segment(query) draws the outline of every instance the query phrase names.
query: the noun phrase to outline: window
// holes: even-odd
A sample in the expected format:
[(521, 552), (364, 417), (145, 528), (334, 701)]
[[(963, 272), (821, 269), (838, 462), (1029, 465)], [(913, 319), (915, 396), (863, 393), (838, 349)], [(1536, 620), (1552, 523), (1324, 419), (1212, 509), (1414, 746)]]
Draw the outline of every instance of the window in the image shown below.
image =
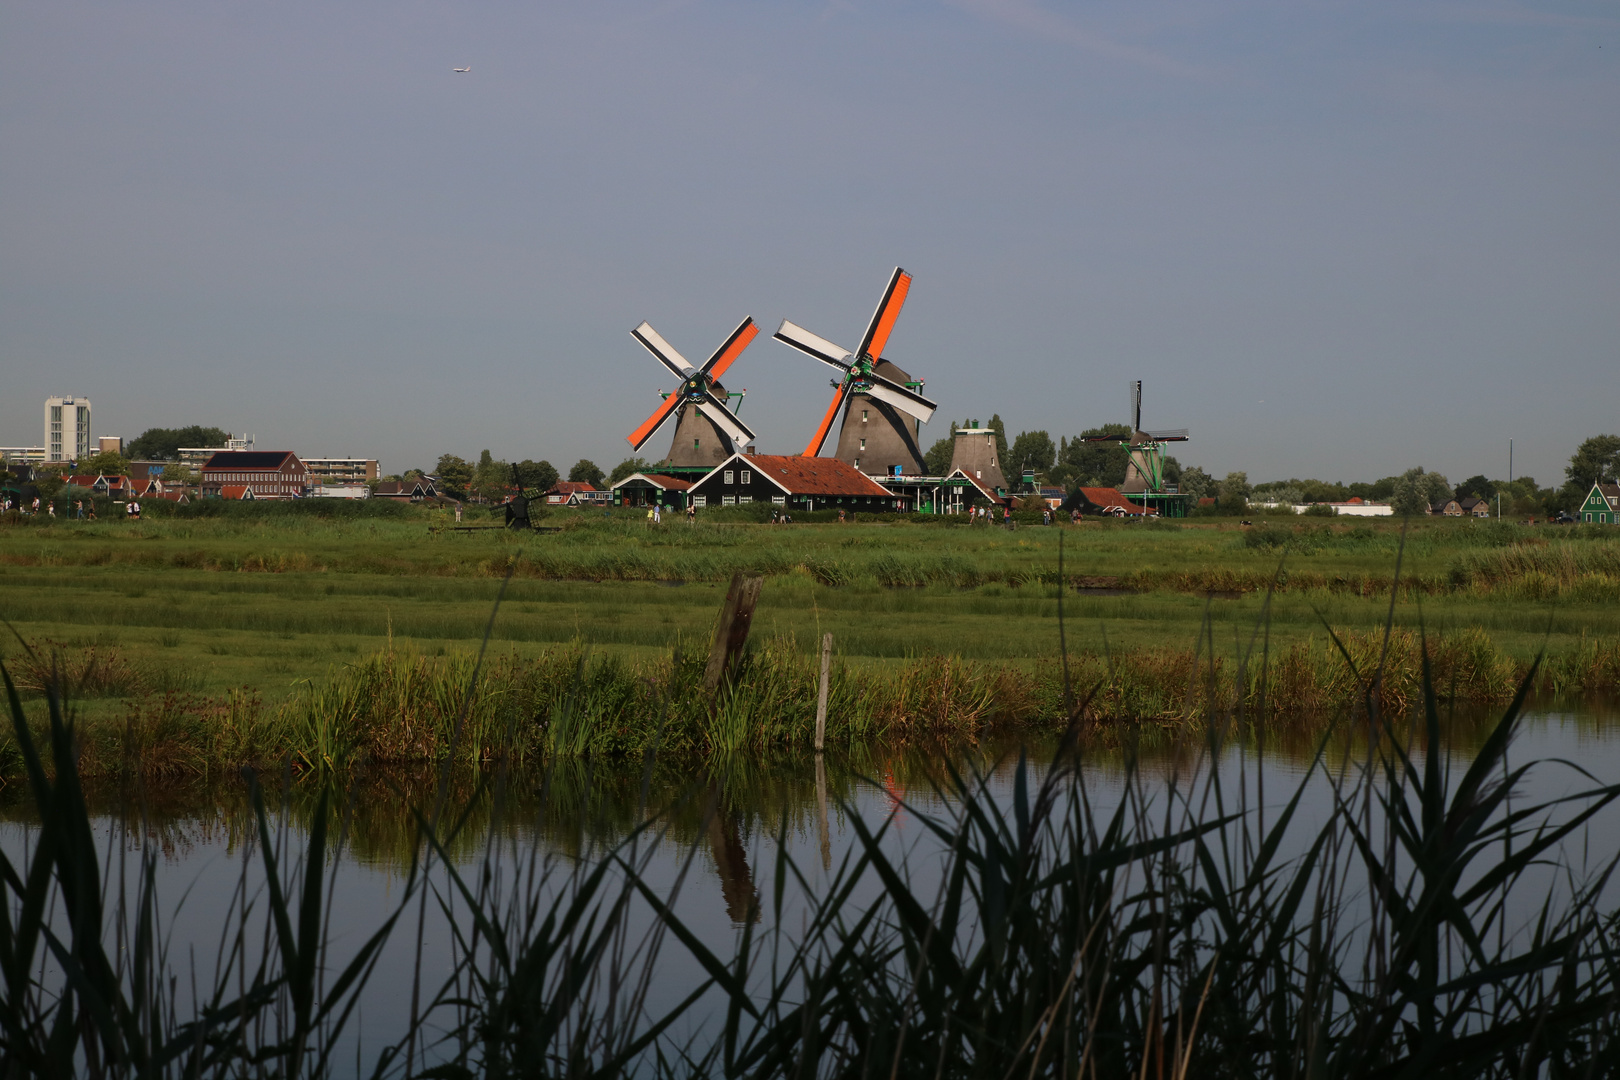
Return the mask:
[(862, 423), (866, 423), (868, 419), (868, 410), (863, 409), (861, 419)]
[(723, 495), (721, 501), (721, 505), (737, 505), (737, 497), (734, 495)]
[(751, 475), (750, 470), (745, 470), (740, 471), (740, 483), (744, 485), (750, 484), (751, 480)]
[(772, 503), (779, 506), (785, 505), (786, 501), (785, 496), (779, 495), (772, 497)]
[(734, 483), (734, 474), (732, 470), (725, 470), (723, 476), (723, 484), (730, 485)]
[(704, 495), (697, 495), (693, 497), (693, 505), (700, 508), (708, 506), (708, 496)]
[(694, 438), (693, 443), (694, 443), (693, 447), (694, 451), (698, 451), (700, 442), (699, 438)]
[(859, 450), (864, 451), (866, 439), (863, 436), (860, 440)]

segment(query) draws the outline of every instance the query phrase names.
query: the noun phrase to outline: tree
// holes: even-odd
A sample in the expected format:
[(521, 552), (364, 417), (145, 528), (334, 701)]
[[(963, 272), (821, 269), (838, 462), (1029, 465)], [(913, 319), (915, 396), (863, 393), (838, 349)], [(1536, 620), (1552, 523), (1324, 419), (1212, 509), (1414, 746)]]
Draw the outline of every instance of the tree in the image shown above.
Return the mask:
[(924, 455), (924, 464), (928, 475), (943, 476), (948, 472), (954, 453), (954, 432), (958, 426), (953, 420), (947, 429), (950, 433), (934, 442)]
[(435, 475), (442, 486), (448, 491), (460, 493), (466, 492), (471, 486), (474, 475), (474, 470), (470, 463), (458, 456), (444, 453), (439, 459), (435, 468)]
[(1220, 483), (1218, 489), (1219, 506), (1221, 510), (1232, 513), (1242, 513), (1247, 507), (1247, 499), (1252, 490), (1248, 481), (1246, 471), (1233, 471), (1228, 473)]
[(520, 486), (525, 490), (550, 491), (560, 480), (559, 472), (546, 460), (537, 462), (526, 459), (517, 464), (516, 468)]
[(601, 469), (593, 462), (587, 459), (581, 459), (569, 470), (568, 481), (576, 483), (587, 483), (598, 489), (604, 486), (605, 475)]
[(486, 501), (499, 501), (504, 498), (511, 485), (512, 473), (508, 463), (495, 459), (487, 448), (481, 452), (479, 462), (474, 468), (471, 489)]
[(176, 429), (150, 428), (126, 445), (126, 456), (131, 460), (173, 460), (178, 458), (178, 452), (181, 447), (223, 447), (231, 435), (223, 429), (193, 425)]
[(171, 462), (165, 465), (161, 473), (161, 480), (167, 484), (194, 485), (200, 482), (200, 473), (178, 462)]
[(631, 457), (623, 460), (610, 472), (608, 480), (610, 486), (636, 473), (647, 473), (653, 468), (646, 460), (640, 457)]
[(1127, 473), (1129, 458), (1127, 449), (1116, 441), (1092, 442), (1083, 441), (1090, 436), (1110, 436), (1128, 440), (1131, 434), (1130, 426), (1122, 424), (1108, 424), (1100, 427), (1088, 429), (1067, 443), (1062, 464), (1072, 467), (1075, 484), (1084, 485), (1117, 487), (1123, 483)]
[(1577, 507), (1586, 497), (1595, 483), (1614, 483), (1620, 471), (1620, 435), (1599, 435), (1584, 440), (1577, 449), (1565, 471), (1566, 475), (1562, 501), (1570, 507)]
[(1495, 495), (1496, 485), (1483, 475), (1476, 475), (1461, 482), (1456, 486), (1455, 493), (1458, 498), (1472, 497), (1483, 499), (1490, 499)]
[(1013, 443), (1007, 460), (1008, 468), (1004, 470), (1011, 481), (1013, 474), (1024, 469), (1033, 469), (1039, 476), (1048, 473), (1056, 462), (1057, 450), (1047, 432), (1042, 430), (1019, 433)]
[(115, 451), (104, 451), (90, 456), (79, 463), (79, 472), (83, 475), (95, 475), (122, 476), (127, 474), (128, 466), (126, 459)]
[(1199, 499), (1212, 496), (1216, 489), (1216, 481), (1201, 467), (1191, 466), (1181, 470), (1179, 485), (1180, 493), (1190, 496), (1194, 503)]
[(1419, 467), (1407, 471), (1394, 482), (1390, 500), (1394, 512), (1401, 516), (1416, 516), (1428, 513), (1433, 504), (1448, 500), (1451, 496), (1451, 488), (1443, 475), (1426, 471)]

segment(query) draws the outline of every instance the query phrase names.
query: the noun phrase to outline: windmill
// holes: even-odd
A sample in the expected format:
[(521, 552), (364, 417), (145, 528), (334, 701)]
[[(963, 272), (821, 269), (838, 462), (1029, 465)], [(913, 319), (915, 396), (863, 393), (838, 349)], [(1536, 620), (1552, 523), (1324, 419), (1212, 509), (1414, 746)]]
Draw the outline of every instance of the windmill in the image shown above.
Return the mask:
[(928, 422), (937, 406), (918, 391), (923, 384), (882, 356), (909, 289), (912, 277), (897, 266), (857, 350), (853, 352), (784, 320), (774, 337), (834, 368), (841, 376), (831, 382), (836, 392), (818, 429), (803, 452), (807, 457), (819, 456), (840, 409), (844, 414), (835, 457), (869, 474), (922, 473), (925, 469), (916, 438), (919, 423)]
[(672, 445), (664, 464), (676, 467), (713, 467), (756, 438), (753, 432), (739, 420), (728, 401), (742, 394), (728, 394), (718, 380), (758, 334), (758, 328), (751, 317), (744, 320), (700, 368), (692, 365), (644, 321), (630, 333), (681, 381), (676, 390), (668, 394), (655, 412), (626, 438), (638, 452), (671, 416), (679, 413)]
[(1134, 380), (1129, 385), (1132, 421), (1130, 435), (1095, 435), (1082, 437), (1086, 442), (1114, 443), (1125, 448), (1128, 454), (1126, 478), (1120, 489), (1121, 493), (1140, 497), (1143, 502), (1166, 516), (1185, 516), (1185, 497), (1167, 490), (1164, 481), (1164, 447), (1166, 443), (1188, 441), (1188, 429), (1143, 430), (1141, 419), (1142, 381)]

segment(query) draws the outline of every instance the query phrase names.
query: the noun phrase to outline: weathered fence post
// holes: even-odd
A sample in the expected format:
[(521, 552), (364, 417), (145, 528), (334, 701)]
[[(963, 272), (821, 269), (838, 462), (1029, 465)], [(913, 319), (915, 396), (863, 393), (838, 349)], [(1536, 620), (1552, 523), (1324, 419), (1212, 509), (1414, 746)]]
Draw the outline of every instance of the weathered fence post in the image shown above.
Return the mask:
[(832, 635), (829, 631), (823, 637), (821, 653), (819, 689), (816, 718), (814, 745), (815, 752), (821, 754), (824, 749), (826, 718), (828, 704)]
[(745, 575), (739, 572), (733, 576), (717, 623), (704, 678), (705, 693), (712, 699), (726, 673), (735, 663), (746, 643), (753, 614), (764, 580), (760, 575)]

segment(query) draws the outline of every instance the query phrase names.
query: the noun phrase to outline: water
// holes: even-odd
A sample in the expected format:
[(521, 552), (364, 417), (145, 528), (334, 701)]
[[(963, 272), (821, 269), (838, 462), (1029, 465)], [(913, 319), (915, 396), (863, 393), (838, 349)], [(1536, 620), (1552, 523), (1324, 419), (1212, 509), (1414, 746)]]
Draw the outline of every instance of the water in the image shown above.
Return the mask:
[[(456, 777), (444, 799), (441, 820), (452, 862), (476, 889), (479, 866), (496, 869), (488, 887), (512, 891), (528, 860), (549, 859), (554, 875), (538, 889), (555, 897), (571, 887), (568, 871), (614, 852), (638, 826), (645, 830), (625, 857), (639, 864), (643, 879), (707, 948), (727, 960), (750, 919), (755, 933), (797, 927), (805, 917), (806, 890), (816, 893), (858, 848), (855, 821), (882, 835), (882, 850), (907, 863), (918, 899), (930, 899), (943, 855), (924, 818), (951, 813), (950, 771), (981, 775), (991, 799), (1009, 805), (1019, 751), (1026, 750), (1038, 782), (1052, 749), (1049, 738), (1024, 745), (1010, 739), (973, 747), (923, 748), (724, 768), (672, 763), (569, 764), (543, 776)], [(155, 852), (159, 911), (165, 912), (170, 963), (175, 970), (209, 972), (245, 898), (254, 906), (249, 925), (263, 927), (265, 873), (243, 784), (223, 782), (93, 792), (96, 831), (116, 897), (121, 873), (133, 877), (141, 850)], [(439, 778), (426, 774), (362, 777), (345, 795), (343, 847), (330, 864), (329, 964), (353, 952), (401, 901), (415, 853), (412, 808), (432, 809)], [(1298, 836), (1307, 838), (1332, 808), (1329, 774), (1360, 758), (1354, 734), (1294, 728), (1272, 731), (1265, 746), (1234, 740), (1214, 758), (1226, 807), (1273, 820), (1304, 781)], [(425, 912), (412, 906), (379, 960), (349, 1038), (369, 1055), (411, 1014), (413, 996), (429, 996), (456, 965), (455, 926), (466, 927), (466, 904), (441, 871)], [(1530, 711), (1511, 753), (1511, 762), (1546, 761), (1515, 793), (1520, 801), (1547, 799), (1599, 783), (1620, 783), (1620, 709), (1602, 700), (1544, 705)], [(1136, 761), (1150, 798), (1210, 774), (1208, 746), (1152, 730), (1087, 746), (1081, 773), (1092, 805), (1105, 817), (1127, 793), (1127, 761)], [(274, 837), (284, 866), (301, 858), (315, 797), (311, 784), (266, 777)], [(651, 1016), (675, 1005), (705, 978), (686, 950), (666, 944), (645, 1005)], [(16, 863), (38, 823), (16, 784), (0, 821), (0, 849)], [(1461, 714), (1447, 724), (1448, 755), (1459, 772), (1489, 730), (1494, 712)], [(1620, 851), (1620, 818), (1606, 810), (1565, 855), (1577, 864)], [(845, 903), (855, 913), (880, 890), (867, 879)], [(643, 904), (632, 920), (642, 930), (653, 923)], [(792, 861), (778, 892), (778, 855)], [(689, 1034), (702, 1025), (701, 1007), (683, 1029)]]

